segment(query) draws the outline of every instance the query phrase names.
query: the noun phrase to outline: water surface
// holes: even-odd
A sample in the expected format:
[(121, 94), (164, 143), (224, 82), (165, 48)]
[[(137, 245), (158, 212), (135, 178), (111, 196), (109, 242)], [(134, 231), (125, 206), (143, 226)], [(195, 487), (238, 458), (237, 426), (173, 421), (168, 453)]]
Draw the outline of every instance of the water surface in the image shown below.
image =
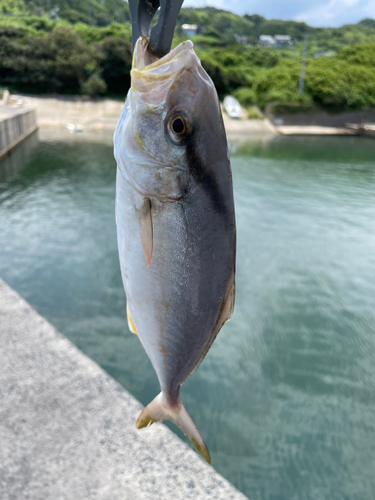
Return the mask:
[[(232, 320), (223, 328), (201, 366), (181, 390), (182, 400), (208, 445), (214, 467), (252, 500), (375, 499), (375, 143), (367, 138), (277, 138), (269, 142), (231, 143), (238, 235), (236, 308)], [(43, 315), (145, 405), (159, 392), (156, 376), (136, 336), (128, 331), (117, 251), (114, 215), (115, 167), (110, 142), (68, 136), (58, 140), (40, 140), (31, 150), (0, 166), (0, 275)]]

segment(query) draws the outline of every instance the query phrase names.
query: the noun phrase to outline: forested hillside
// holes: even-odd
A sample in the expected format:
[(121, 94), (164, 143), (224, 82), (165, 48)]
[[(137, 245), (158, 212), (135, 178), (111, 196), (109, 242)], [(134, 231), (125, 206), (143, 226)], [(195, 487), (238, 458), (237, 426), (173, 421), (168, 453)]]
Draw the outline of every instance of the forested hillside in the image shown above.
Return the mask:
[[(198, 55), (214, 82), (221, 97), (233, 92), (246, 107), (256, 104), (262, 108), (268, 107), (292, 111), (321, 107), (335, 111), (346, 109), (364, 109), (375, 106), (375, 21), (371, 19), (338, 28), (313, 28), (301, 22), (273, 20), (267, 20), (258, 15), (239, 16), (229, 12), (209, 7), (201, 9), (187, 8), (181, 10), (174, 40), (174, 46), (183, 40), (181, 25), (186, 23), (199, 25), (200, 34), (193, 38)], [(131, 40), (130, 17), (127, 3), (119, 0), (0, 0), (0, 85), (28, 92), (47, 93), (79, 93), (93, 96), (103, 94), (124, 96), (129, 86), (129, 75), (131, 63)], [(257, 42), (261, 34), (286, 34), (292, 36), (294, 43), (289, 49), (259, 48)], [(309, 40), (304, 95), (297, 95), (304, 39), (308, 32)], [(331, 51), (331, 56), (313, 58), (317, 51)], [(239, 36), (248, 38), (245, 45), (237, 41)]]
[(128, 4), (122, 0), (45, 0), (1, 0), (0, 7), (0, 12), (10, 14), (22, 14), (28, 16), (41, 16), (54, 9), (58, 8), (57, 14), (61, 19), (65, 19), (72, 23), (81, 22), (94, 24), (100, 26), (104, 26), (114, 22), (125, 22), (130, 21), (130, 14)]

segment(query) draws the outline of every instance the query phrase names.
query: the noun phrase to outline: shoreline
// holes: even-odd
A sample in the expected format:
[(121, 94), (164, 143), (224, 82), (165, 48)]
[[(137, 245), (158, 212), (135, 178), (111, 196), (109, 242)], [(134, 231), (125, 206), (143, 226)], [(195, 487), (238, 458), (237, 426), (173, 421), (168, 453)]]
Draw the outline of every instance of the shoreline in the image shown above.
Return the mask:
[[(32, 107), (37, 110), (37, 123), (40, 128), (52, 128), (60, 127), (70, 128), (71, 132), (114, 131), (123, 106), (125, 102), (112, 99), (88, 99), (77, 96), (55, 96), (49, 95), (39, 96), (16, 94), (19, 108)], [(357, 135), (357, 131), (342, 127), (333, 127), (302, 125), (286, 125), (274, 126), (269, 118), (259, 119), (250, 119), (238, 120), (230, 119), (224, 112), (223, 119), (228, 139), (243, 139), (264, 136), (286, 135), (291, 136), (310, 136), (335, 135), (340, 136)], [(0, 116), (3, 111), (0, 107)]]

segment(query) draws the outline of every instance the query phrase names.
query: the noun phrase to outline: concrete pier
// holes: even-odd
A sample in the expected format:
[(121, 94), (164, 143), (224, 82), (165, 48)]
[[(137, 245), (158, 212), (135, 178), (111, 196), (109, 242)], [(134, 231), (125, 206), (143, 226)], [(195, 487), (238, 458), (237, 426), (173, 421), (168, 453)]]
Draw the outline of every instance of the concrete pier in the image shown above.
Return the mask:
[(247, 499), (216, 472), (163, 424), (154, 424), (151, 428), (140, 431), (135, 430), (135, 419), (142, 408), (141, 404), (98, 366), (81, 352), (42, 317), (13, 290), (0, 279), (0, 500), (42, 499), (47, 500), (166, 500), (170, 499), (241, 500)]
[(31, 108), (5, 107), (0, 107), (0, 161), (33, 132), (37, 129), (37, 121), (35, 109)]

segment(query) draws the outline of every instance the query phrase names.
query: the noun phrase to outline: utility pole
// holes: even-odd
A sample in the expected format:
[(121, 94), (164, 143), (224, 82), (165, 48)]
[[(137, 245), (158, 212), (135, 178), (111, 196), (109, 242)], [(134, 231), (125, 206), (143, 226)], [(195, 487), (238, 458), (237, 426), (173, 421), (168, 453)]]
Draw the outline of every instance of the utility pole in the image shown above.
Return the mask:
[(307, 54), (308, 42), (309, 35), (306, 32), (305, 37), (303, 53), (301, 68), (299, 86), (299, 96), (302, 96), (304, 88), (305, 71), (306, 65)]

